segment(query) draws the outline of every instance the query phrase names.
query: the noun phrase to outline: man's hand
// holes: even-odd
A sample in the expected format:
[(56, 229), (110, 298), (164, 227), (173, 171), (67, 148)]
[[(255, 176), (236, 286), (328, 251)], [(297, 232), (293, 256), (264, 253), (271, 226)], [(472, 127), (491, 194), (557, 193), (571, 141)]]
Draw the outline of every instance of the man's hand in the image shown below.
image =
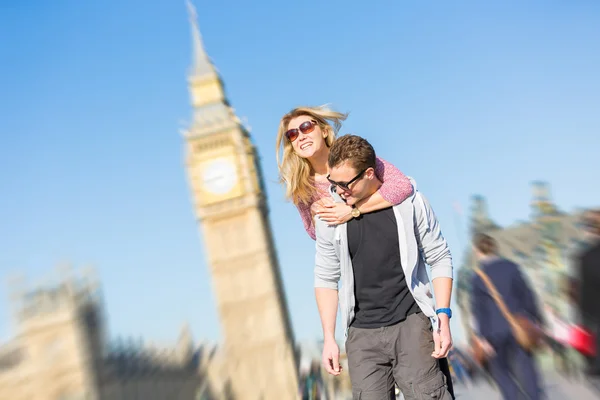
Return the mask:
[(434, 346), (434, 350), (431, 356), (438, 359), (446, 358), (452, 346), (452, 339), (450, 329), (450, 325), (448, 316), (444, 314), (438, 314), (438, 325), (439, 329), (433, 332)]
[(482, 338), (476, 337), (474, 337), (473, 340), (476, 340), (486, 356), (490, 358), (495, 357), (496, 353), (494, 349), (488, 341)]
[(328, 373), (332, 375), (337, 376), (341, 374), (342, 368), (339, 362), (339, 348), (337, 344), (333, 338), (331, 339), (326, 339), (324, 343), (323, 351), (322, 356), (322, 361), (325, 368)]

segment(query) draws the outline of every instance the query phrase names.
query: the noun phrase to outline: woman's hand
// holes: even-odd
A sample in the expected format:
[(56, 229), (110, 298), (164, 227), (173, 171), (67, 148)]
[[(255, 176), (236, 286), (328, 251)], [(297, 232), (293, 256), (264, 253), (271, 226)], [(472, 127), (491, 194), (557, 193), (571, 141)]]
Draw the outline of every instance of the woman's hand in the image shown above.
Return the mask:
[(323, 198), (319, 200), (312, 203), (311, 208), (310, 207), (311, 214), (313, 218), (318, 215), (325, 210), (326, 205), (330, 205), (334, 203), (332, 199), (328, 198)]
[(335, 203), (331, 198), (324, 198), (314, 203), (311, 207), (311, 212), (314, 216), (318, 216), (322, 220), (332, 225), (336, 225), (344, 223), (352, 219), (351, 210), (352, 212), (352, 207), (344, 203)]

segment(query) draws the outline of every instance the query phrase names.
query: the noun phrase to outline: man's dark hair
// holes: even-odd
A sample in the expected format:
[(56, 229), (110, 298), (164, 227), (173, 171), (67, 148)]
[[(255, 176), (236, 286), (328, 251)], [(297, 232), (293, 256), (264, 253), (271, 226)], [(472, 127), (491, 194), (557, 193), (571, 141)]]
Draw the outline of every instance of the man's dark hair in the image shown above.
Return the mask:
[(497, 243), (495, 239), (488, 235), (484, 233), (477, 233), (474, 237), (473, 241), (475, 248), (483, 254), (487, 256), (492, 255), (496, 255), (498, 251)]
[(356, 135), (344, 135), (335, 140), (331, 147), (328, 162), (329, 167), (334, 168), (347, 161), (349, 161), (351, 166), (358, 172), (365, 170), (370, 167), (375, 168), (376, 164), (376, 156), (375, 151), (369, 142), (365, 139)]

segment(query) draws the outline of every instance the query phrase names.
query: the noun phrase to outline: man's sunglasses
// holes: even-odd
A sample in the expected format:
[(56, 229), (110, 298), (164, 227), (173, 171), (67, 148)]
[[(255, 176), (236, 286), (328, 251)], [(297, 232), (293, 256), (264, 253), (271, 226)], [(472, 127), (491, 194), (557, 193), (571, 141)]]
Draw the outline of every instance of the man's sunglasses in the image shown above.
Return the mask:
[(361, 178), (367, 170), (369, 168), (367, 168), (363, 170), (348, 182), (337, 182), (331, 179), (329, 174), (327, 175), (327, 179), (332, 186), (337, 186), (344, 190), (350, 190), (349, 186), (354, 182)]
[(314, 120), (309, 120), (311, 121), (306, 121), (301, 124), (297, 129), (291, 129), (286, 132), (285, 135), (290, 142), (294, 142), (298, 137), (300, 133), (307, 134), (312, 132), (317, 124), (318, 123)]

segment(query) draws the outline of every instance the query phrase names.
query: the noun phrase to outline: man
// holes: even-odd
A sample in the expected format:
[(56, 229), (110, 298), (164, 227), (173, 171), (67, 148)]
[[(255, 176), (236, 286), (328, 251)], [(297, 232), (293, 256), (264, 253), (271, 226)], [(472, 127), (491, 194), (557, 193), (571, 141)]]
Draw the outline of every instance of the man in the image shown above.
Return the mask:
[[(315, 217), (316, 239), (315, 292), (324, 334), (323, 363), (329, 374), (340, 375), (339, 350), (334, 337), (336, 317), (339, 299), (342, 323), (346, 337), (346, 351), (354, 398), (365, 400), (393, 399), (395, 382), (407, 400), (427, 398), (452, 399), (444, 373), (440, 369), (439, 359), (445, 359), (452, 345), (449, 321), (453, 271), (451, 255), (436, 218), (426, 199), (415, 189), (412, 196), (397, 206), (363, 215), (359, 212), (361, 201), (376, 192), (381, 185), (374, 171), (376, 158), (374, 149), (364, 138), (348, 134), (336, 140), (331, 148), (328, 163), (332, 195), (336, 201), (343, 201), (354, 207), (352, 220), (345, 224), (330, 226)], [(431, 266), (435, 304), (432, 298), (425, 262)], [(338, 296), (338, 283), (341, 279), (342, 285)]]
[[(535, 359), (534, 353), (522, 347), (517, 340), (511, 325), (480, 274), (474, 273), (471, 282), (471, 311), (474, 318), (475, 336), (471, 341), (479, 341), (487, 356), (486, 366), (504, 400), (524, 398), (531, 400), (539, 400), (544, 397), (543, 390)], [(496, 239), (480, 231), (473, 237), (473, 254), (480, 270), (492, 284), (505, 306), (512, 315), (525, 317), (538, 327), (542, 326), (541, 314), (535, 294), (527, 282), (518, 265), (500, 256)]]
[(579, 302), (580, 314), (583, 320), (584, 326), (590, 330), (596, 337), (596, 356), (589, 360), (589, 374), (596, 377), (600, 377), (600, 354), (598, 350), (600, 346), (600, 295), (597, 288), (600, 287), (600, 210), (594, 210), (589, 212), (585, 219), (585, 227), (589, 246), (581, 254), (579, 258), (580, 290)]

